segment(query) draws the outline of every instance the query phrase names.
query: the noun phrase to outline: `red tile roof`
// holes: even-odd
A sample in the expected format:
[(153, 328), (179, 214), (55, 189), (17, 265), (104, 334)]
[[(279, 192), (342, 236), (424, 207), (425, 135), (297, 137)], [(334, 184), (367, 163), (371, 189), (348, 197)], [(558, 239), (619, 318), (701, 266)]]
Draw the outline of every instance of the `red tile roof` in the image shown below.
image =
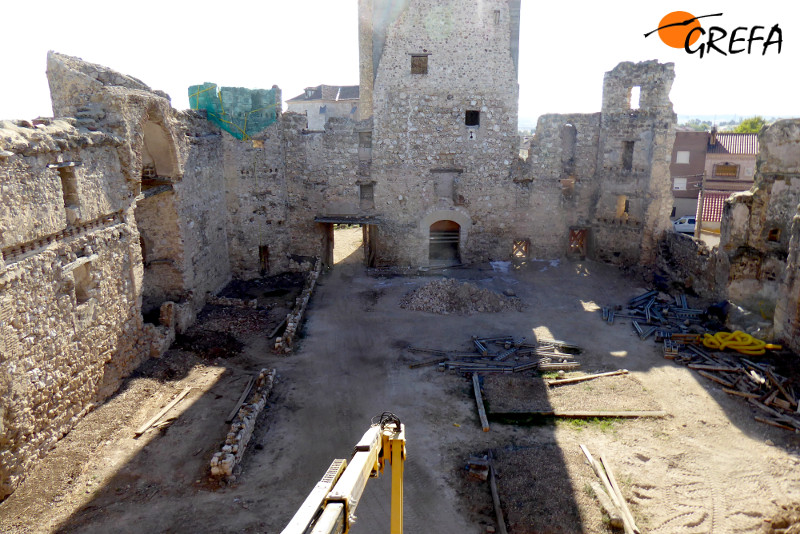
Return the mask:
[(712, 134), (709, 138), (708, 153), (712, 154), (757, 155), (759, 151), (758, 134), (754, 133), (716, 133), (716, 143), (712, 145), (711, 140)]

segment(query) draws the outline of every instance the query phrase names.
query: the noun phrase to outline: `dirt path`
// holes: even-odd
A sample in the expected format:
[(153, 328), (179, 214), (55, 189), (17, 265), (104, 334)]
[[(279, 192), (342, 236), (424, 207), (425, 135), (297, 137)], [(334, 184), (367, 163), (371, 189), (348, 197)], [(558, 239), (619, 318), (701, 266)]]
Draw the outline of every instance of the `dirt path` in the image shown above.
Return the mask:
[[(319, 280), (298, 352), (285, 357), (272, 354), (262, 332), (239, 336), (245, 345), (241, 356), (209, 361), (178, 351), (126, 384), (122, 392), (88, 416), (39, 466), (12, 497), (0, 506), (0, 532), (280, 532), (334, 458), (348, 458), (372, 417), (386, 410), (396, 413), (407, 426), (408, 442), (405, 493), (405, 526), (408, 533), (480, 534), (494, 521), (487, 485), (465, 475), (464, 466), (469, 455), (497, 450), (500, 490), (511, 532), (610, 532), (586, 486), (595, 477), (583, 460), (578, 443), (610, 455), (636, 518), (647, 532), (753, 532), (776, 510), (778, 502), (800, 501), (799, 445), (793, 434), (754, 422), (749, 407), (687, 369), (662, 358), (654, 344), (640, 341), (628, 324), (606, 325), (599, 317), (599, 306), (620, 303), (641, 290), (606, 265), (536, 262), (526, 271), (495, 272), (490, 268), (447, 271), (496, 292), (511, 287), (527, 306), (524, 311), (465, 316), (438, 315), (401, 309), (397, 304), (405, 293), (429, 281), (431, 277), (366, 276), (357, 251)], [(408, 363), (425, 357), (403, 350), (409, 344), (445, 349), (468, 349), (470, 335), (510, 334), (532, 338), (534, 334), (572, 341), (587, 349), (579, 358), (587, 371), (627, 368), (649, 397), (648, 406), (659, 406), (670, 414), (666, 419), (619, 421), (609, 425), (560, 423), (526, 427), (494, 423), (489, 433), (481, 433), (468, 380), (430, 367), (409, 370)], [(217, 489), (207, 485), (205, 466), (226, 431), (222, 419), (238, 396), (246, 373), (264, 366), (277, 367), (279, 378), (235, 484)], [(370, 481), (358, 509), (354, 534), (388, 531), (389, 477)], [(187, 384), (196, 388), (166, 433), (150, 432), (141, 443), (131, 437), (132, 430)], [(598, 382), (580, 389), (588, 396), (604, 386)]]

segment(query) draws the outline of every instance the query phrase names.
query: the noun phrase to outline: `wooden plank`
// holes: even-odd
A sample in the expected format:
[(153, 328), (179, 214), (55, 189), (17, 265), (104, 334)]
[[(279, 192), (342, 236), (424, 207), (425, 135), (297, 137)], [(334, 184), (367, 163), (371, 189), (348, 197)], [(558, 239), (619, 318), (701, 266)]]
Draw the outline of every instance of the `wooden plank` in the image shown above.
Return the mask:
[(793, 406), (797, 406), (798, 404), (790, 393), (786, 390), (781, 382), (770, 369), (767, 369), (765, 373), (767, 377), (780, 391), (784, 396), (787, 401)]
[(733, 367), (725, 366), (718, 366), (702, 364), (697, 364), (691, 363), (687, 365), (690, 369), (699, 370), (721, 372), (739, 372), (739, 369)]
[(659, 418), (667, 416), (667, 412), (663, 411), (602, 411), (580, 410), (573, 411), (567, 410), (541, 410), (539, 411), (527, 411), (523, 413), (526, 415), (533, 415), (572, 418), (602, 418), (606, 417), (621, 418), (633, 418), (646, 417)]
[(559, 385), (577, 383), (603, 377), (614, 376), (628, 374), (628, 370), (624, 369), (616, 371), (571, 378), (547, 380), (544, 382), (548, 385)]
[(499, 496), (499, 492), (497, 486), (495, 472), (494, 468), (491, 463), (493, 456), (492, 451), (490, 451), (489, 478), (490, 488), (492, 495), (493, 503), (495, 511), (499, 534), (507, 534), (507, 530)]
[(757, 393), (744, 392), (742, 391), (726, 388), (722, 388), (723, 392), (733, 395), (742, 397), (747, 398), (758, 398), (762, 396)]
[(256, 380), (256, 376), (254, 375), (250, 377), (250, 378), (234, 408), (232, 410), (228, 415), (225, 420), (226, 423), (231, 423), (236, 415), (249, 394)]
[(489, 429), (489, 425), (484, 406), (480, 389), (480, 385), (479, 380), (478, 373), (473, 373), (472, 375), (474, 391), (475, 396), (479, 415), (483, 431), (488, 433)]
[(592, 481), (590, 485), (598, 501), (608, 516), (610, 525), (615, 528), (624, 528), (624, 524), (621, 512), (600, 484), (596, 481)]
[(274, 338), (282, 327), (287, 323), (288, 319), (288, 315), (276, 326), (268, 337), (270, 339)]
[(795, 428), (777, 422), (771, 419), (766, 418), (758, 416), (754, 416), (755, 420), (775, 427), (792, 431), (795, 431)]
[(160, 419), (171, 409), (181, 401), (193, 388), (191, 387), (187, 387), (174, 399), (169, 403), (160, 411), (137, 430), (134, 434), (134, 438), (137, 438), (143, 434)]
[(413, 363), (409, 365), (409, 368), (412, 369), (430, 365), (434, 365), (448, 361), (448, 357), (436, 357), (438, 358), (429, 359)]
[(623, 516), (623, 520), (629, 523), (634, 533), (639, 533), (640, 531), (636, 525), (631, 512), (617, 483), (613, 472), (609, 463), (604, 454), (601, 453), (600, 458), (602, 464), (604, 468), (612, 487), (618, 498)]
[(727, 380), (723, 379), (704, 371), (698, 371), (698, 374), (708, 379), (720, 384), (729, 388), (734, 388), (734, 384)]
[[(606, 489), (614, 504), (621, 510), (622, 508), (618, 497), (614, 491), (609, 479), (606, 473), (597, 461), (593, 457), (586, 446), (580, 444), (579, 446), (587, 458), (590, 466), (601, 481)], [(623, 514), (623, 525), (625, 534), (634, 534), (632, 526), (625, 520), (625, 516)]]

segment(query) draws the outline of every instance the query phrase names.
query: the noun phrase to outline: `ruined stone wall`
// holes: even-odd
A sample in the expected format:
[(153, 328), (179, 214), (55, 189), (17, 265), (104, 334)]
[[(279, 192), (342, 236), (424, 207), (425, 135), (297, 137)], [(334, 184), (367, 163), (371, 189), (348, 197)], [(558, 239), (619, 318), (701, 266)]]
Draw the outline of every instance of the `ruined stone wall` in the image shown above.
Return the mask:
[[(224, 168), (224, 152), (221, 133), (203, 118), (188, 112), (176, 116), (180, 124), (178, 138), (183, 140), (177, 147), (179, 165), (183, 170), (182, 179), (173, 184), (178, 204), (177, 209), (183, 249), (186, 257), (186, 286), (189, 293), (185, 299), (191, 303), (192, 315), (201, 309), (205, 302), (205, 295), (215, 293), (229, 282), (232, 276), (232, 269), (229, 259), (227, 225), (227, 202), (224, 194), (226, 183)], [(179, 324), (178, 328), (181, 332), (187, 325)]]
[(248, 141), (241, 141), (223, 133), (224, 167), (226, 199), (227, 207), (228, 245), (232, 274), (246, 280), (260, 275), (262, 271), (266, 274), (274, 274), (288, 270), (287, 256), (290, 252), (286, 189), (285, 156), (281, 122), (280, 120)]
[(684, 292), (694, 293), (705, 299), (716, 301), (722, 299), (725, 291), (724, 282), (720, 277), (719, 256), (702, 242), (695, 240), (690, 236), (674, 232), (665, 232), (659, 244), (659, 252), (656, 262), (655, 267), (658, 274), (674, 284), (677, 289)]
[(0, 158), (0, 343), (0, 413), (2, 424), (0, 455), (0, 497), (11, 493), (29, 465), (53, 446), (92, 405), (116, 390), (120, 378), (151, 353), (153, 340), (143, 330), (133, 265), (138, 257), (138, 236), (128, 208), (132, 194), (122, 178), (116, 150), (119, 140), (110, 135), (75, 128), (66, 121), (39, 120), (39, 124), (0, 122), (0, 141), (4, 156)]
[(796, 222), (800, 200), (800, 119), (779, 121), (762, 131), (759, 138), (760, 153), (758, 157), (754, 187), (751, 191), (735, 195), (725, 203), (721, 226), (720, 259), (726, 270), (728, 300), (770, 319), (774, 313), (775, 334), (797, 347), (798, 323), (798, 294), (800, 290), (796, 277), (798, 229)]
[(228, 260), (222, 148), (219, 131), (195, 114), (174, 112), (167, 97), (133, 79), (68, 56), (48, 54), (48, 71), (55, 110), (73, 114), (70, 118), (0, 123), (0, 354), (0, 415), (2, 422), (0, 462), (0, 498), (14, 490), (28, 466), (53, 446), (94, 403), (102, 402), (144, 358), (161, 355), (177, 333), (190, 325), (209, 293), (217, 291), (230, 280), (231, 270)]
[[(673, 65), (650, 61), (639, 63), (624, 62), (605, 74), (600, 141), (595, 186), (598, 190), (592, 226), (592, 245), (596, 259), (617, 264), (651, 264), (655, 262), (658, 240), (668, 228), (672, 205), (671, 182), (669, 167), (675, 134), (676, 116), (672, 110), (669, 94), (674, 77)], [(640, 88), (639, 109), (633, 109), (630, 99), (633, 86)]]
[[(587, 254), (595, 259), (620, 265), (652, 264), (656, 261), (657, 241), (668, 228), (672, 202), (669, 168), (676, 119), (669, 100), (669, 92), (674, 75), (671, 64), (644, 63), (622, 63), (605, 75), (602, 112), (593, 114), (543, 115), (539, 120), (527, 161), (515, 169), (514, 180), (524, 191), (516, 196), (515, 233), (530, 238), (532, 254), (541, 257), (559, 257), (567, 251), (570, 228), (588, 229)], [(630, 109), (630, 90), (635, 86), (642, 87), (639, 109)]]
[[(509, 225), (508, 208), (513, 205), (511, 171), (516, 160), (517, 84), (510, 44), (513, 29), (508, 1), (499, 0), (480, 2), (466, 0), (436, 1), (409, 1), (407, 7), (388, 28), (375, 80), (373, 99), (374, 124), (371, 175), (375, 182), (375, 205), (378, 213), (392, 213), (381, 227), (381, 259), (382, 263), (427, 264), (429, 225), (439, 220), (454, 220), (461, 225), (461, 260), (469, 262), (508, 257), (511, 252), (511, 238), (506, 236)], [(428, 64), (424, 73), (412, 73), (412, 54)]]
[(517, 195), (517, 205), (514, 216), (515, 223), (520, 227), (515, 233), (530, 240), (532, 257), (543, 258), (559, 258), (567, 251), (569, 230), (571, 226), (589, 226), (597, 192), (593, 180), (596, 171), (597, 155), (600, 132), (600, 113), (588, 114), (543, 115), (539, 119), (527, 162), (515, 175), (515, 181), (523, 192)]

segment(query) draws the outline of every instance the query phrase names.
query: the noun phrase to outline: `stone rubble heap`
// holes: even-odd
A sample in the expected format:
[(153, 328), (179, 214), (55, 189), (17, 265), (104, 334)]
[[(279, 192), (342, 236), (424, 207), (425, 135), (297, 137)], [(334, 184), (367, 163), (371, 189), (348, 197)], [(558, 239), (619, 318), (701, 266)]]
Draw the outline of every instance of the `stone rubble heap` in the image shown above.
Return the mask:
[(224, 478), (230, 481), (234, 480), (233, 470), (243, 457), (245, 450), (254, 430), (258, 416), (264, 408), (273, 386), (277, 370), (264, 368), (260, 372), (254, 386), (254, 390), (249, 399), (242, 405), (233, 421), (225, 442), (220, 452), (216, 452), (212, 457), (210, 464), (211, 477)]
[(479, 288), (472, 284), (465, 282), (459, 282), (453, 279), (443, 279), (430, 282), (406, 295), (401, 299), (400, 306), (406, 309), (442, 314), (448, 314), (452, 313), (464, 315), (487, 312), (500, 312), (510, 310), (522, 311), (522, 303), (520, 299), (511, 297), (506, 297), (489, 290)]
[(287, 315), (286, 323), (286, 327), (282, 336), (276, 338), (275, 343), (274, 350), (279, 353), (288, 353), (292, 351), (293, 341), (296, 334), (299, 329), (307, 307), (322, 268), (322, 263), (320, 258), (316, 258), (313, 269), (310, 271), (303, 290), (300, 296), (296, 298), (295, 306), (291, 312)]

